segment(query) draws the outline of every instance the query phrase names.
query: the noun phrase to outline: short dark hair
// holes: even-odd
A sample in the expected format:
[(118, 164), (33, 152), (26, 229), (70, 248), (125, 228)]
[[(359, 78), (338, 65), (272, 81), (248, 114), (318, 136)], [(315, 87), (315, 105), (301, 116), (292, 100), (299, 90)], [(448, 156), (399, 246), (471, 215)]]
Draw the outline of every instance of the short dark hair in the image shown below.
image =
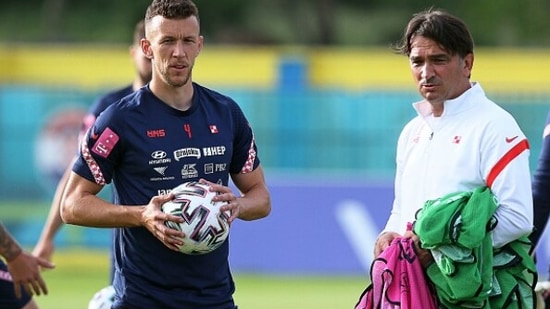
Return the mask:
[(421, 36), (432, 40), (436, 42), (445, 50), (453, 55), (458, 54), (462, 59), (468, 54), (473, 53), (474, 43), (472, 36), (465, 23), (460, 19), (440, 9), (435, 10), (429, 9), (422, 12), (414, 14), (406, 27), (402, 38), (398, 44), (393, 48), (399, 53), (409, 56), (411, 51), (411, 43), (415, 36)]
[(192, 1), (188, 0), (154, 0), (149, 6), (146, 11), (145, 17), (145, 21), (148, 22), (156, 16), (161, 16), (170, 19), (184, 19), (189, 17), (194, 16), (199, 20), (199, 12), (197, 7)]

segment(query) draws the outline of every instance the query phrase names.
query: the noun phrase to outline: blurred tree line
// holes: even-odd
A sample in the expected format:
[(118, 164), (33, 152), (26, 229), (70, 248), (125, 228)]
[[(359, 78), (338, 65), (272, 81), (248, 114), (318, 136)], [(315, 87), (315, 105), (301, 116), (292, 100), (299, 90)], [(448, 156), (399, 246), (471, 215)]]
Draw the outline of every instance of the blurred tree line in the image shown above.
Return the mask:
[[(202, 32), (208, 44), (245, 44), (260, 45), (377, 46), (391, 44), (398, 40), (406, 23), (415, 12), (431, 7), (442, 8), (462, 18), (471, 28), (477, 45), (492, 46), (544, 47), (550, 45), (550, 35), (546, 29), (550, 29), (550, 1), (542, 0), (519, 1), (515, 0), (481, 1), (431, 0), (203, 0), (195, 0), (200, 10)], [(142, 17), (150, 0), (27, 0), (23, 1), (10, 0), (4, 1), (0, 13), (0, 42), (105, 43), (129, 43), (134, 23)]]

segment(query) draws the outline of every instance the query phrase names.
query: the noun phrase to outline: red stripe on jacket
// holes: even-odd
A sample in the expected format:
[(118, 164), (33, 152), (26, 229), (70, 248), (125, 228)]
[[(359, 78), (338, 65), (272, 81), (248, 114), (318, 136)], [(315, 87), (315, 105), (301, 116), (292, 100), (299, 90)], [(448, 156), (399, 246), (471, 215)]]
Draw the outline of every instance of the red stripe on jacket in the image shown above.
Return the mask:
[(496, 164), (491, 170), (487, 178), (487, 184), (490, 189), (494, 181), (505, 167), (514, 159), (520, 154), (524, 151), (529, 149), (529, 144), (526, 138), (517, 144), (506, 153)]

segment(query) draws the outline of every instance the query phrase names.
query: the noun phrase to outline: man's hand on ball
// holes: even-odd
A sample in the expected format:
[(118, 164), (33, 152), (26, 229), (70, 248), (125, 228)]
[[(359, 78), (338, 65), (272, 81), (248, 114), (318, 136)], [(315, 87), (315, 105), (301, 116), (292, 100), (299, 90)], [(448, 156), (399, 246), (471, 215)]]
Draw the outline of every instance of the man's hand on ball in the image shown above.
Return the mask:
[(231, 224), (238, 216), (240, 212), (240, 204), (238, 203), (238, 199), (230, 188), (226, 186), (216, 184), (203, 179), (199, 182), (208, 184), (210, 186), (210, 190), (219, 193), (211, 199), (215, 202), (223, 202), (228, 203), (220, 207), (220, 211), (224, 212), (229, 211), (231, 216), (228, 219), (228, 223)]
[(184, 245), (182, 240), (185, 235), (183, 232), (169, 228), (165, 224), (166, 221), (173, 221), (179, 223), (183, 223), (183, 217), (172, 215), (162, 212), (161, 208), (163, 204), (173, 199), (175, 195), (171, 194), (166, 194), (153, 197), (142, 213), (142, 221), (144, 226), (158, 239), (165, 245), (172, 250), (179, 251), (179, 246)]

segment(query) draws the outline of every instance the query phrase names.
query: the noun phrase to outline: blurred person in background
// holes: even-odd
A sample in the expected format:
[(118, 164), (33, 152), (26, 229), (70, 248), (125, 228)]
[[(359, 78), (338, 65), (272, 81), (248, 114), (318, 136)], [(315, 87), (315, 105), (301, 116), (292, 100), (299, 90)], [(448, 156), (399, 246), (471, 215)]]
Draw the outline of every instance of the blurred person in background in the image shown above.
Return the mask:
[[(479, 83), (470, 81), (474, 62), (474, 43), (470, 31), (463, 21), (444, 11), (431, 9), (414, 15), (405, 28), (404, 35), (395, 50), (408, 57), (412, 75), (423, 100), (412, 104), (417, 114), (403, 129), (397, 143), (395, 188), (395, 196), (390, 216), (385, 227), (375, 243), (375, 258), (399, 237), (411, 237), (414, 241), (417, 255), (438, 292), (439, 299), (444, 307), (460, 308), (455, 294), (445, 298), (441, 288), (453, 284), (460, 286), (472, 285), (473, 278), (451, 277), (446, 280), (435, 281), (445, 275), (441, 263), (448, 260), (439, 255), (435, 260), (431, 250), (424, 247), (423, 232), (446, 236), (445, 231), (423, 231), (419, 222), (419, 214), (425, 214), (424, 205), (429, 201), (434, 201), (452, 194), (473, 192), (481, 189), (489, 194), (483, 203), (476, 204), (477, 219), (486, 224), (478, 225), (484, 238), (477, 247), (484, 246), (479, 252), (496, 254), (502, 250), (513, 252), (521, 262), (513, 266), (535, 273), (534, 264), (523, 244), (530, 245), (527, 237), (533, 230), (533, 214), (528, 141), (513, 116), (489, 99)], [(491, 308), (496, 308), (510, 296), (518, 301), (526, 301), (529, 308), (533, 304), (534, 296), (527, 278), (514, 278), (514, 282), (505, 282), (518, 289), (522, 295), (512, 295), (513, 291), (503, 289), (502, 294), (490, 297), (493, 265), (491, 261), (490, 273), (485, 272), (479, 287), (483, 293), (478, 300), (475, 288), (469, 300), (478, 305), (478, 301), (491, 303)], [(451, 214), (439, 214), (438, 222), (453, 223)], [(463, 227), (477, 228), (470, 222), (462, 222)], [(483, 264), (482, 256), (476, 255), (473, 260)], [(446, 204), (444, 210), (456, 206)], [(481, 214), (486, 214), (487, 220), (481, 219)], [(487, 269), (486, 265), (479, 265), (479, 269)], [(495, 218), (497, 223), (489, 224)], [(412, 224), (412, 231), (407, 228)]]
[[(212, 200), (227, 203), (219, 210), (230, 212), (229, 224), (238, 219), (246, 221), (261, 219), (271, 212), (271, 203), (252, 128), (238, 103), (228, 96), (193, 82), (192, 75), (196, 59), (202, 50), (204, 39), (200, 33), (199, 12), (195, 4), (187, 0), (154, 0), (145, 12), (146, 38), (141, 41), (142, 50), (153, 63), (153, 71), (151, 83), (105, 109), (82, 140), (80, 156), (75, 163), (62, 198), (61, 216), (65, 223), (100, 228), (115, 228), (115, 275), (113, 283), (116, 293), (114, 309), (130, 308), (135, 309), (161, 308), (168, 309), (236, 309), (233, 297), (235, 286), (228, 259), (230, 248), (228, 239), (214, 251), (199, 255), (184, 254), (179, 251), (184, 233), (166, 226), (167, 221), (183, 223), (184, 217), (163, 213), (160, 207), (175, 197), (171, 190), (185, 182), (200, 181), (209, 184), (210, 191), (219, 193)], [(104, 186), (112, 182), (116, 203), (112, 203), (97, 196)], [(229, 186), (230, 179), (239, 191), (235, 193)]]
[(39, 133), (36, 138), (34, 155), (36, 168), (39, 173), (39, 179), (46, 190), (49, 196), (54, 194), (56, 187), (66, 170), (68, 165), (73, 159), (75, 155), (75, 147), (78, 143), (79, 137), (82, 127), (82, 121), (86, 113), (86, 109), (82, 107), (71, 104), (67, 104), (67, 106), (61, 106), (56, 110), (50, 111), (50, 113), (45, 119), (44, 124), (40, 129)]
[(0, 255), (4, 259), (0, 259), (0, 308), (5, 309), (37, 309), (38, 307), (32, 297), (34, 295), (48, 294), (48, 290), (45, 282), (40, 274), (41, 268), (50, 269), (54, 268), (53, 264), (45, 259), (31, 255), (30, 253), (22, 249), (21, 247), (8, 231), (2, 222), (0, 222)]
[[(109, 106), (147, 84), (151, 79), (152, 70), (151, 61), (143, 53), (140, 46), (141, 39), (145, 37), (145, 30), (144, 21), (140, 20), (135, 26), (133, 36), (133, 42), (129, 49), (129, 53), (135, 68), (135, 74), (133, 82), (125, 87), (112, 91), (97, 99), (90, 108), (82, 123), (82, 128), (81, 135), (84, 135), (87, 130), (92, 126), (99, 114)], [(58, 184), (50, 207), (50, 211), (38, 241), (33, 251), (34, 255), (38, 256), (51, 261), (55, 248), (54, 240), (55, 236), (62, 226), (63, 222), (60, 216), (60, 210), (61, 196), (64, 190), (73, 165), (76, 160), (75, 155)], [(110, 283), (112, 282), (113, 275), (112, 254), (111, 256)], [(75, 149), (79, 145), (75, 144)]]
[[(534, 220), (534, 224), (535, 228), (533, 232), (530, 236), (530, 239), (536, 247), (538, 244), (547, 224), (550, 214), (550, 112), (547, 116), (546, 123), (542, 134), (543, 138), (542, 148), (538, 160), (538, 164), (533, 176), (532, 186), (533, 196)], [(541, 295), (545, 298), (546, 308), (550, 308), (550, 281), (538, 283), (537, 289)], [(541, 262), (549, 262), (547, 261), (538, 261)], [(550, 278), (546, 278), (546, 280), (550, 280)]]

